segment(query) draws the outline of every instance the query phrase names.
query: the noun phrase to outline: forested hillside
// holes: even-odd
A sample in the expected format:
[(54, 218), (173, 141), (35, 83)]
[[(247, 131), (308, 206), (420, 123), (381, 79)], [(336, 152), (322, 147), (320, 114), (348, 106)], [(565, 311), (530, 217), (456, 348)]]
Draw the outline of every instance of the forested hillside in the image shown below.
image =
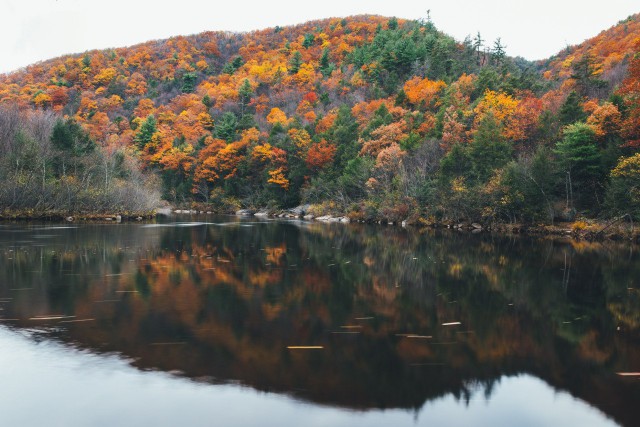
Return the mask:
[[(634, 15), (598, 36), (539, 64), (507, 56), (502, 40), (484, 41), (480, 33), (459, 42), (437, 30), (432, 22), (368, 16), (310, 22), (293, 27), (273, 28), (244, 34), (211, 32), (48, 60), (0, 77), (0, 100), (5, 115), (19, 110), (23, 115), (55, 117), (55, 126), (77, 132), (72, 145), (85, 138), (102, 153), (120, 153), (121, 158), (141, 161), (147, 172), (160, 176), (163, 198), (174, 204), (206, 203), (219, 211), (245, 207), (285, 208), (308, 202), (315, 205), (316, 212), (344, 213), (356, 219), (397, 221), (407, 219), (542, 222), (574, 218), (575, 214), (608, 217), (625, 213), (640, 214), (640, 15)], [(69, 170), (62, 171), (45, 149), (32, 162), (21, 148), (28, 132), (2, 133), (2, 179), (8, 184), (35, 175), (44, 183), (79, 177)], [(138, 180), (152, 187), (153, 180), (141, 174)], [(111, 168), (126, 180), (126, 172)], [(9, 167), (22, 162), (22, 168)]]

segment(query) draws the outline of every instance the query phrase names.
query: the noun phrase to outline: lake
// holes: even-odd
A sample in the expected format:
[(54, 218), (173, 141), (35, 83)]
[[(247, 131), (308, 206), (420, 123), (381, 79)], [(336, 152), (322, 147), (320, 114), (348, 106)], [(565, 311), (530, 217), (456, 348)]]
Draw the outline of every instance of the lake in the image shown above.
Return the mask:
[(0, 426), (297, 426), (303, 423), (310, 426), (637, 426), (640, 389), (640, 373), (640, 255), (636, 246), (613, 243), (594, 243), (351, 224), (324, 224), (295, 221), (269, 221), (221, 216), (174, 216), (152, 224), (65, 224), (3, 223), (0, 233)]

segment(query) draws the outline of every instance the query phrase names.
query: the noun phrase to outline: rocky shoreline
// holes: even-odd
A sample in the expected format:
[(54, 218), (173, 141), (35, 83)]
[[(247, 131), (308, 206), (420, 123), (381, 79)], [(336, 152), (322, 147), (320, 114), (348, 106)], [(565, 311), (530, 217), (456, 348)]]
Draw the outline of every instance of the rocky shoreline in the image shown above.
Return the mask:
[[(253, 216), (261, 218), (294, 219), (327, 223), (362, 223), (398, 226), (405, 228), (434, 228), (447, 229), (474, 234), (486, 232), (504, 234), (518, 234), (543, 237), (547, 236), (559, 238), (571, 238), (576, 240), (597, 241), (609, 240), (614, 241), (628, 241), (640, 244), (640, 229), (631, 222), (620, 222), (616, 220), (602, 221), (587, 219), (570, 222), (560, 222), (553, 224), (521, 224), (495, 223), (483, 224), (476, 222), (434, 221), (421, 218), (412, 221), (406, 220), (397, 222), (380, 220), (374, 221), (368, 221), (350, 218), (346, 215), (333, 215), (327, 214), (315, 216), (309, 212), (311, 206), (305, 205), (287, 210), (277, 211), (241, 209), (234, 213), (238, 216)], [(191, 210), (183, 211), (178, 210), (174, 213), (213, 213), (209, 212)]]
[[(408, 229), (448, 229), (455, 231), (474, 234), (483, 233), (516, 234), (543, 237), (566, 238), (589, 241), (626, 241), (640, 244), (640, 228), (631, 221), (622, 221), (616, 220), (604, 221), (589, 219), (583, 219), (571, 222), (560, 222), (553, 224), (486, 223), (462, 221), (437, 221), (421, 218), (399, 221), (351, 219), (347, 214), (322, 214), (314, 215), (312, 205), (302, 205), (295, 208), (277, 211), (265, 209), (241, 209), (234, 212), (226, 212), (237, 216), (312, 221), (324, 223), (351, 223), (374, 224), (402, 227)], [(36, 214), (29, 212), (0, 212), (0, 221), (27, 221), (76, 222), (96, 222), (113, 223), (154, 220), (158, 215), (168, 216), (173, 214), (202, 215), (220, 214), (214, 210), (194, 209), (174, 209), (166, 207), (152, 212), (100, 213), (77, 213), (45, 212)]]

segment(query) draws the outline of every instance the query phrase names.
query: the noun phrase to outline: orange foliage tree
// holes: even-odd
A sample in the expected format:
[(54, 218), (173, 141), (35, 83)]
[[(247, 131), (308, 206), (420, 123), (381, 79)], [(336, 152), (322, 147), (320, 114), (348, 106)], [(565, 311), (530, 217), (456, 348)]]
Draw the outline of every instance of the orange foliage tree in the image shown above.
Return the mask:
[(620, 133), (622, 124), (622, 115), (616, 106), (610, 102), (606, 102), (601, 105), (596, 107), (588, 118), (587, 123), (592, 126), (598, 139), (601, 140), (613, 138), (617, 137)]
[(333, 161), (336, 151), (336, 146), (327, 142), (326, 140), (322, 140), (322, 141), (309, 147), (305, 161), (308, 168), (313, 171), (316, 172), (322, 169), (328, 165)]
[(367, 141), (361, 141), (362, 145), (362, 148), (360, 152), (361, 155), (369, 155), (375, 158), (384, 149), (394, 144), (397, 144), (407, 137), (404, 123), (400, 122), (394, 122), (388, 125), (382, 126), (372, 132), (372, 138)]
[(410, 102), (415, 105), (422, 103), (426, 106), (429, 106), (446, 87), (446, 83), (440, 80), (436, 81), (432, 81), (427, 78), (422, 79), (418, 77), (414, 77), (406, 82), (404, 86), (404, 91), (409, 101)]
[(640, 147), (640, 41), (636, 47), (639, 51), (630, 63), (628, 75), (624, 81), (619, 91), (623, 97), (627, 111), (626, 117), (622, 125), (622, 131), (626, 146)]

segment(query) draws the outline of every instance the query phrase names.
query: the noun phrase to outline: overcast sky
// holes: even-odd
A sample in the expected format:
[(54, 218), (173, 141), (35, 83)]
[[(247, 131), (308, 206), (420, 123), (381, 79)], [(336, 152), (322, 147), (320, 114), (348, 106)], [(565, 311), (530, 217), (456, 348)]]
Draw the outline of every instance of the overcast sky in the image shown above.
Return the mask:
[(208, 30), (244, 31), (300, 23), (308, 20), (330, 17), (342, 17), (357, 14), (374, 14), (413, 19), (426, 17), (429, 9), (433, 21), (438, 28), (460, 40), (479, 31), (489, 43), (500, 36), (509, 56), (522, 56), (530, 60), (546, 58), (568, 45), (577, 44), (634, 13), (640, 12), (640, 2), (636, 0), (528, 0), (297, 0), (243, 0), (173, 0), (0, 0), (0, 72), (8, 72), (35, 62), (69, 53), (79, 53), (87, 50), (127, 46), (149, 40), (197, 33)]

